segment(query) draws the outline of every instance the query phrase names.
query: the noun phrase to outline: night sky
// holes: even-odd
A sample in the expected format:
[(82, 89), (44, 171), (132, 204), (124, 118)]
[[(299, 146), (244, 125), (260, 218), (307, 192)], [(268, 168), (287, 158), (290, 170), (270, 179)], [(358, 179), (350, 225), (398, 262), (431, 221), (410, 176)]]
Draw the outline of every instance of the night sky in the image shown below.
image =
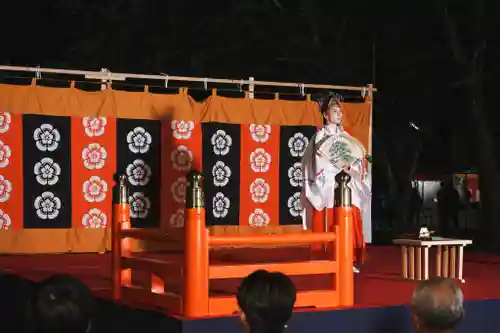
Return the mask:
[[(104, 67), (116, 72), (147, 73), (240, 79), (252, 76), (259, 80), (358, 85), (373, 83), (379, 90), (375, 97), (374, 155), (387, 156), (392, 164), (398, 165), (422, 143), (423, 148), (418, 165), (418, 172), (447, 172), (476, 167), (478, 141), (471, 115), (471, 95), (467, 85), (473, 72), (478, 75), (484, 102), (484, 115), (491, 118), (496, 112), (496, 91), (500, 68), (500, 2), (496, 0), (440, 0), (402, 1), (270, 0), (196, 1), (53, 0), (36, 2), (10, 1), (2, 3), (0, 64), (94, 70)], [(500, 136), (500, 130), (487, 120), (493, 135)], [(12, 73), (1, 73), (1, 79), (7, 83)], [(415, 123), (421, 131), (411, 129), (410, 122)], [(460, 56), (453, 52), (455, 45), (460, 51)]]

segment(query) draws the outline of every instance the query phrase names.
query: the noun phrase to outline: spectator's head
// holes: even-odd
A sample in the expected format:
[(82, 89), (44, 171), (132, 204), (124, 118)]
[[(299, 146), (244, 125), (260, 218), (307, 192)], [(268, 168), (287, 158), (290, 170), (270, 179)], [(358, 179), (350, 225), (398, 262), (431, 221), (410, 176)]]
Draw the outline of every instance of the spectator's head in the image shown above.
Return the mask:
[(32, 299), (34, 291), (34, 288), (32, 283), (18, 276), (9, 274), (0, 275), (0, 314), (1, 332), (28, 332), (31, 330), (32, 320), (31, 316), (32, 310)]
[(414, 292), (411, 301), (412, 316), (416, 330), (421, 333), (451, 332), (454, 328), (461, 320), (464, 314), (463, 301), (463, 294), (461, 288), (452, 280), (440, 277), (436, 277), (421, 282)]
[(68, 275), (55, 275), (42, 282), (38, 294), (36, 309), (37, 326), (42, 333), (86, 333), (90, 332), (91, 325), (92, 297), (90, 290), (80, 281)]
[(292, 314), (296, 298), (296, 290), (294, 285), (290, 278), (281, 273), (271, 273), (264, 270), (260, 270), (254, 272), (246, 277), (242, 282), (237, 293), (237, 299), (241, 317), (243, 323), (247, 332), (254, 333), (279, 333), (283, 331)]

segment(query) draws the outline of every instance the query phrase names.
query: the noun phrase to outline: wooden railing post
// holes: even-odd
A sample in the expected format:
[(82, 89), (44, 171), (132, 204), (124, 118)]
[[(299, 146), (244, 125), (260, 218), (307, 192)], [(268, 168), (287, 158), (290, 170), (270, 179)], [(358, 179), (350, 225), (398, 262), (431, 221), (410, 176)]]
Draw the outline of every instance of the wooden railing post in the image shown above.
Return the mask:
[(334, 210), (334, 217), (335, 223), (338, 227), (338, 251), (337, 255), (338, 271), (337, 276), (339, 280), (338, 286), (339, 306), (352, 306), (354, 303), (354, 283), (353, 260), (353, 244), (354, 240), (353, 225), (353, 216), (351, 198), (351, 190), (348, 185), (351, 178), (346, 172), (342, 171), (335, 177), (336, 184)]
[(193, 318), (205, 316), (209, 315), (209, 276), (208, 272), (209, 268), (208, 233), (206, 226), (205, 218), (204, 197), (202, 185), (202, 176), (199, 172), (193, 171), (188, 176), (188, 180), (185, 219), (185, 245), (184, 268), (184, 281), (183, 306), (184, 316)]
[(131, 270), (121, 270), (121, 258), (122, 254), (130, 254), (130, 244), (128, 239), (122, 239), (121, 234), (121, 230), (130, 228), (130, 205), (128, 202), (128, 189), (125, 175), (120, 175), (116, 193), (113, 208), (112, 235), (112, 273), (113, 281), (112, 290), (113, 298), (116, 302), (121, 299), (121, 288), (122, 284), (131, 284)]

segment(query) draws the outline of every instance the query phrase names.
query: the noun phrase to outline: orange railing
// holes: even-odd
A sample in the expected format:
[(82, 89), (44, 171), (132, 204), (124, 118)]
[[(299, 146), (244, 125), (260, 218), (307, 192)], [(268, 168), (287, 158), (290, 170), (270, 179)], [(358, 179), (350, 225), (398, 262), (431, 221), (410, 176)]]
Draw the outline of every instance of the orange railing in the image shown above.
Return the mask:
[[(233, 314), (237, 307), (235, 296), (214, 296), (210, 295), (209, 280), (242, 278), (254, 271), (260, 269), (283, 272), (289, 276), (327, 274), (331, 276), (328, 288), (321, 290), (298, 291), (296, 307), (314, 307), (321, 308), (353, 306), (353, 271), (352, 262), (353, 237), (350, 207), (336, 207), (336, 218), (338, 222), (329, 232), (300, 232), (268, 235), (262, 234), (211, 235), (205, 223), (205, 211), (202, 207), (186, 209), (185, 227), (165, 230), (154, 230), (127, 228), (130, 222), (118, 220), (130, 217), (126, 213), (115, 214), (115, 227), (113, 231), (113, 293), (115, 300), (127, 303), (146, 303), (148, 307), (154, 307), (193, 318)], [(241, 264), (222, 264), (211, 263), (209, 259), (209, 250), (222, 248), (271, 246), (276, 247), (309, 246), (313, 244), (323, 244), (327, 249), (326, 254), (319, 261), (310, 257), (306, 260), (291, 262), (285, 262)], [(184, 253), (171, 260), (166, 260), (133, 255), (130, 249), (130, 239), (159, 242), (183, 249)], [(151, 277), (149, 286), (141, 287), (133, 285), (129, 270), (147, 272)]]

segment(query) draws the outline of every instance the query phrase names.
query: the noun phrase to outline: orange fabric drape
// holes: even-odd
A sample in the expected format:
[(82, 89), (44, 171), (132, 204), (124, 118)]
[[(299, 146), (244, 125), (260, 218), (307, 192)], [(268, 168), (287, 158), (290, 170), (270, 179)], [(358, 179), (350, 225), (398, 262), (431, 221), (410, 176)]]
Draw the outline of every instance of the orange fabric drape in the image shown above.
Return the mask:
[[(16, 149), (10, 157), (11, 162), (17, 161), (16, 167), (0, 168), (0, 174), (12, 179), (15, 196), (10, 198), (7, 202), (0, 202), (0, 210), (14, 212), (9, 214), (11, 221), (9, 228), (0, 230), (0, 253), (54, 253), (77, 252), (102, 252), (111, 249), (109, 221), (108, 228), (87, 229), (81, 227), (81, 216), (85, 209), (85, 205), (78, 203), (77, 198), (72, 198), (73, 206), (72, 225), (77, 227), (69, 229), (23, 229), (22, 210), (22, 183), (22, 138), (21, 114), (34, 114), (72, 117), (72, 128), (81, 127), (82, 117), (110, 117), (108, 124), (112, 125), (116, 118), (129, 118), (159, 120), (172, 119), (198, 121), (201, 108), (199, 103), (195, 103), (187, 94), (162, 95), (145, 92), (128, 92), (111, 90), (88, 92), (73, 88), (53, 88), (34, 85), (23, 86), (11, 85), (0, 85), (0, 112), (12, 114), (11, 131), (0, 133), (0, 141), (8, 141), (11, 149), (15, 139)], [(75, 192), (81, 187), (82, 180), (80, 176), (87, 175), (73, 171)], [(109, 156), (109, 165), (113, 170), (104, 170), (107, 176), (115, 172), (114, 156)], [(98, 137), (109, 144), (116, 135)], [(72, 149), (80, 148), (81, 142), (72, 142)], [(80, 151), (72, 151), (73, 159), (79, 158)], [(107, 207), (112, 203), (108, 199), (103, 205)], [(20, 177), (12, 175), (15, 170)], [(114, 184), (109, 184), (109, 193)]]
[[(197, 103), (184, 91), (178, 94), (155, 94), (147, 92), (127, 92), (108, 89), (96, 92), (86, 92), (73, 87), (65, 88), (55, 88), (32, 85), (23, 86), (13, 85), (0, 85), (0, 112), (19, 116), (12, 124), (14, 132), (0, 134), (0, 140), (8, 145), (19, 144), (19, 140), (12, 141), (12, 136), (22, 137), (20, 115), (25, 114), (34, 114), (75, 117), (91, 117), (128, 118), (158, 120), (162, 122), (162, 157), (162, 172), (161, 197), (167, 203), (172, 200), (172, 184), (183, 174), (174, 172), (172, 165), (172, 151), (182, 145), (188, 148), (193, 156), (192, 166), (201, 168), (201, 134), (200, 124), (204, 122), (221, 122), (246, 125), (255, 124), (290, 126), (300, 125), (321, 126), (322, 120), (316, 103), (311, 101), (298, 101), (241, 99), (227, 98), (214, 95), (201, 103)], [(99, 252), (110, 250), (110, 228), (88, 229), (82, 227), (69, 229), (23, 229), (22, 212), (22, 203), (0, 202), (0, 210), (16, 210), (10, 215), (13, 220), (9, 229), (0, 230), (0, 253), (53, 253), (76, 252)], [(370, 111), (369, 104), (353, 104), (345, 103), (344, 114), (346, 128), (368, 148), (369, 141)], [(190, 139), (173, 137), (173, 122), (178, 125), (179, 121), (192, 122), (194, 133)], [(162, 225), (170, 225), (168, 221), (177, 210), (162, 204)], [(14, 161), (22, 153), (20, 145), (15, 153), (9, 157)], [(0, 175), (8, 175), (9, 170), (0, 168)], [(22, 186), (21, 178), (15, 188)]]

